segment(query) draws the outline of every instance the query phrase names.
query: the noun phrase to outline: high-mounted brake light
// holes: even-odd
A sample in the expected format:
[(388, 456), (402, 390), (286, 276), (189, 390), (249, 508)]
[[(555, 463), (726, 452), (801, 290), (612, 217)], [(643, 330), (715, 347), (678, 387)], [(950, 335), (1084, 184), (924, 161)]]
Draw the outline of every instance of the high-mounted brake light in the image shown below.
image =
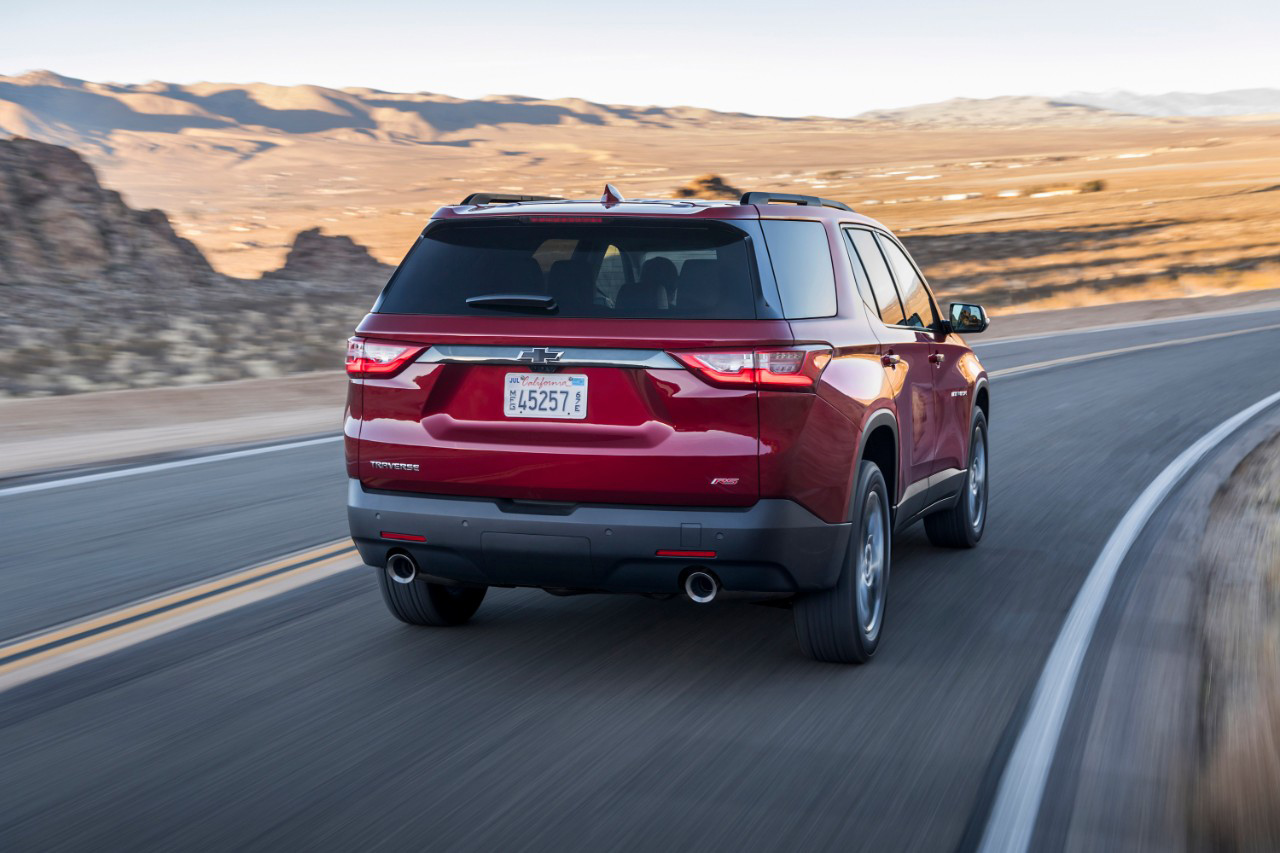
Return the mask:
[(521, 219), (532, 224), (598, 224), (604, 221), (604, 217), (594, 216), (552, 215), (529, 215), (521, 217)]
[(359, 337), (353, 337), (348, 340), (346, 360), (346, 370), (349, 376), (356, 378), (385, 378), (394, 375), (425, 349), (422, 345), (372, 341)]
[(742, 351), (725, 350), (675, 352), (669, 353), (712, 384), (728, 387), (755, 387), (779, 390), (812, 390), (832, 355), (829, 348), (779, 348)]

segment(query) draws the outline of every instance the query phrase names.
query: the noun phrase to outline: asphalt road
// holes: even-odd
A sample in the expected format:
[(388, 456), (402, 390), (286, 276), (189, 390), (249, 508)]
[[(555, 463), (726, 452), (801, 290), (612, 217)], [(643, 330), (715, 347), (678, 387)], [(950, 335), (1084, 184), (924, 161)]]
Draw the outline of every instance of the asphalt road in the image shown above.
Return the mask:
[[(1063, 358), (1280, 324), (1280, 310), (978, 346), (992, 379), (990, 522), (982, 546), (968, 553), (933, 549), (918, 527), (897, 539), (885, 642), (871, 665), (853, 668), (808, 663), (797, 651), (787, 610), (730, 603), (709, 607), (625, 597), (556, 598), (528, 590), (492, 590), (473, 624), (457, 630), (414, 630), (389, 618), (366, 569), (351, 570), (0, 692), (0, 849), (202, 848), (663, 849), (955, 849), (973, 842), (1023, 709), (1074, 595), (1118, 518), (1171, 459), (1227, 416), (1280, 389), (1280, 328), (1140, 350), (1003, 377), (997, 372)], [(0, 641), (345, 536), (340, 445), (332, 444), (0, 498)]]

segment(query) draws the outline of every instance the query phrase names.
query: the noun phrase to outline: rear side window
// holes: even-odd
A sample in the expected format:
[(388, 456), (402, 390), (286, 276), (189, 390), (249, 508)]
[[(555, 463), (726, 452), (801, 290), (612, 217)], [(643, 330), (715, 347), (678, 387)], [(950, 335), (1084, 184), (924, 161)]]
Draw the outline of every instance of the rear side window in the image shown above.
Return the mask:
[(936, 324), (936, 318), (931, 300), (922, 278), (903, 250), (893, 241), (877, 235), (879, 242), (894, 274), (905, 315), (904, 325), (920, 328), (931, 328)]
[(499, 303), (468, 305), (467, 298), (500, 294), (551, 296), (555, 304), (549, 317), (755, 319), (758, 284), (754, 254), (745, 232), (728, 224), (564, 223), (488, 222), (438, 224), (423, 235), (389, 282), (374, 310), (380, 313), (489, 316), (525, 313), (529, 310)]
[(784, 316), (792, 319), (834, 316), (837, 308), (834, 273), (825, 228), (822, 222), (793, 220), (762, 220), (761, 224), (764, 232), (770, 258), (780, 294)]
[(887, 264), (871, 232), (859, 229), (850, 229), (846, 231), (855, 251), (856, 256), (860, 259), (870, 282), (871, 288), (881, 320), (887, 325), (903, 325), (904, 313)]

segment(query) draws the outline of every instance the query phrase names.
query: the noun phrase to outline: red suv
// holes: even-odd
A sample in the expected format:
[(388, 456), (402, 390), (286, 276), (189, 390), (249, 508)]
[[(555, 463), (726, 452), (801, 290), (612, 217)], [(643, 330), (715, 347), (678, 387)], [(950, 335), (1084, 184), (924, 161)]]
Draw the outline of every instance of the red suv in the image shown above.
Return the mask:
[(957, 332), (981, 332), (988, 323), (980, 306), (954, 304), (942, 316), (915, 263), (885, 227), (836, 201), (751, 191), (738, 201), (625, 200), (609, 186), (600, 202), (479, 193), (434, 215), (350, 341), (347, 359), (350, 389), (345, 431), (350, 529), (365, 562), (376, 568), (386, 603), (396, 618), (417, 625), (457, 625), (473, 616), (490, 586), (542, 588), (551, 593), (624, 592), (709, 602), (721, 595), (790, 601), (801, 648), (819, 661), (862, 662), (874, 654), (883, 631), (892, 532), (923, 518), (932, 543), (972, 548), (986, 526), (988, 385), (984, 369)]

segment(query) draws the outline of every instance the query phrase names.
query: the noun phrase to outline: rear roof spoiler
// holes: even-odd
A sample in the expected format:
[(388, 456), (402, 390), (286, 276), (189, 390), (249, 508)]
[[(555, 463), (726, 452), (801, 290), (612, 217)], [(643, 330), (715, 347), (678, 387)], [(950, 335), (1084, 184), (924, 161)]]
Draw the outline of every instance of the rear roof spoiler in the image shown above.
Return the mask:
[(743, 205), (749, 205), (779, 203), (793, 204), (803, 206), (822, 206), (850, 212), (854, 212), (852, 208), (841, 202), (812, 196), (757, 191), (744, 193), (741, 197), (739, 203)]
[(561, 197), (528, 195), (517, 195), (502, 193), (472, 193), (461, 201), (459, 205), (483, 205), (499, 203), (511, 203), (565, 200)]

